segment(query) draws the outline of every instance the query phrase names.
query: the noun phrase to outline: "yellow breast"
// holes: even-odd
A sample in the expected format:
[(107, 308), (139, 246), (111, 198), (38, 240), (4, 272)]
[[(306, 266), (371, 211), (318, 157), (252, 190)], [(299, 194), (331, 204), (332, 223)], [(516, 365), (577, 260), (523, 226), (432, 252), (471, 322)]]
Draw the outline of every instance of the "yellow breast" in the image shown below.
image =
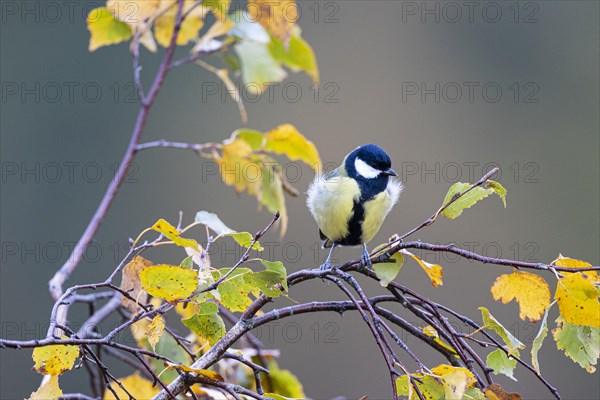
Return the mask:
[(393, 205), (394, 200), (388, 191), (386, 189), (364, 204), (365, 212), (365, 216), (362, 225), (362, 239), (363, 243), (367, 243), (373, 239), (380, 229), (388, 213)]
[(314, 182), (309, 189), (308, 194), (307, 204), (320, 229), (327, 237), (335, 242), (345, 237), (348, 233), (348, 222), (352, 216), (353, 212), (354, 201), (360, 197), (360, 190), (356, 181), (347, 177), (341, 176), (336, 176), (326, 180), (321, 179)]

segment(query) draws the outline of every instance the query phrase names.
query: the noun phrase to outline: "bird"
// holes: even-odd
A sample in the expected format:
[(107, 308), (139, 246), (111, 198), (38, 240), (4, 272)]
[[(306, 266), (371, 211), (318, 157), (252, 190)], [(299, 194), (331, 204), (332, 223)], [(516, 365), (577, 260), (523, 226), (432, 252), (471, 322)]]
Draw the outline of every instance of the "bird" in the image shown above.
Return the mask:
[(318, 226), (320, 237), (323, 241), (323, 248), (331, 248), (325, 263), (320, 266), (321, 270), (331, 269), (331, 257), (336, 246), (362, 246), (361, 262), (366, 267), (372, 267), (367, 245), (378, 233), (386, 217), (398, 200), (403, 187), (400, 181), (393, 178), (399, 175), (391, 168), (391, 159), (382, 148), (374, 144), (365, 144), (348, 153), (340, 166), (329, 172), (317, 175), (307, 190), (307, 205)]

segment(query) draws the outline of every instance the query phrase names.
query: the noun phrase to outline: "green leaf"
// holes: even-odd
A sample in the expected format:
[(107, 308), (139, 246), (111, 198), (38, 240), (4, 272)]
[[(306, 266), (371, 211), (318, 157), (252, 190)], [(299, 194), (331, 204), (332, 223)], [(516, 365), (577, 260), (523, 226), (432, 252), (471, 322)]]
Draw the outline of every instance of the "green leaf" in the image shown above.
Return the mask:
[[(412, 375), (416, 378), (422, 379), (419, 383), (416, 379), (414, 383), (421, 392), (426, 400), (440, 400), (444, 398), (445, 394), (444, 386), (431, 375), (424, 375), (417, 373)], [(397, 378), (396, 383), (397, 393), (402, 396), (408, 396), (410, 391), (412, 395), (410, 400), (419, 399), (415, 391), (411, 387), (409, 390), (409, 382), (407, 374)]]
[(251, 246), (253, 250), (263, 251), (264, 249), (257, 240), (253, 247), (252, 244), (254, 240), (254, 236), (248, 232), (235, 232), (233, 233), (229, 233), (225, 236), (230, 236), (241, 246), (247, 248)]
[[(251, 269), (245, 268), (237, 268), (225, 281), (219, 284), (217, 291), (220, 296), (220, 303), (229, 310), (233, 312), (237, 311), (242, 312), (246, 310), (246, 308), (252, 304), (252, 300), (248, 296), (254, 289), (252, 286), (247, 284), (242, 275), (253, 273)], [(223, 276), (229, 271), (228, 267), (215, 272), (215, 279), (218, 279), (219, 273)]]
[(199, 310), (196, 314), (203, 315), (207, 315), (214, 314), (218, 313), (218, 305), (215, 303), (210, 301), (206, 301), (199, 304)]
[(497, 182), (492, 180), (488, 180), (487, 182), (487, 186), (493, 190), (501, 199), (505, 209), (506, 207), (506, 199), (507, 191), (501, 184)]
[(200, 337), (208, 342), (213, 347), (225, 334), (226, 331), (224, 322), (219, 315), (215, 313), (216, 314), (198, 314), (186, 319), (182, 319), (182, 323)]
[(275, 272), (279, 274), (281, 278), (281, 283), (287, 293), (288, 290), (287, 279), (287, 272), (282, 262), (278, 261), (269, 261), (260, 259), (260, 261), (267, 271)]
[(397, 252), (392, 255), (391, 260), (394, 262), (377, 263), (373, 265), (374, 272), (375, 272), (377, 277), (380, 281), (381, 286), (387, 287), (390, 282), (394, 280), (400, 271), (404, 262), (404, 258), (401, 252)]
[(250, 41), (244, 41), (235, 45), (234, 49), (240, 60), (242, 79), (246, 86), (245, 88), (249, 93), (256, 94), (262, 93), (265, 89), (268, 83), (280, 82), (288, 75), (278, 61), (274, 59), (270, 52), (267, 44)]
[(177, 229), (164, 219), (160, 219), (150, 228), (162, 234), (167, 238), (172, 241), (177, 245), (183, 247), (187, 247), (191, 248), (195, 250), (199, 250), (198, 244), (196, 240), (192, 239), (181, 238), (180, 233)]
[(239, 129), (235, 131), (232, 135), (233, 137), (238, 138), (244, 141), (249, 144), (254, 151), (259, 150), (263, 147), (263, 143), (265, 139), (265, 135), (261, 132), (256, 130), (243, 128), (245, 129)]
[(102, 7), (91, 10), (87, 17), (87, 26), (90, 33), (89, 51), (93, 51), (103, 46), (114, 44), (129, 40), (132, 35), (131, 27), (126, 23), (116, 19), (109, 9), (105, 7)]
[(303, 387), (297, 377), (288, 370), (284, 369), (280, 369), (275, 360), (268, 363), (269, 375), (269, 391), (285, 397), (300, 399), (305, 399), (306, 395), (304, 394)]
[(294, 72), (303, 71), (307, 73), (315, 83), (319, 81), (319, 72), (315, 55), (312, 48), (301, 36), (300, 27), (296, 26), (292, 29), (292, 35), (290, 38), (289, 45), (287, 49), (282, 42), (273, 35), (269, 44), (269, 48), (273, 57)]
[[(486, 365), (494, 370), (493, 373), (496, 375), (503, 374), (512, 379), (516, 381), (516, 379), (513, 374), (517, 364), (517, 360), (513, 358), (509, 358), (505, 352), (500, 349), (498, 349), (488, 354), (486, 361)], [(519, 356), (518, 350), (514, 355)]]
[(196, 290), (197, 284), (197, 272), (193, 270), (176, 266), (161, 264), (143, 269), (140, 273), (140, 277), (142, 286), (147, 292), (153, 296), (165, 299), (170, 302), (187, 298)]
[(195, 222), (200, 223), (206, 226), (210, 229), (214, 231), (218, 235), (225, 234), (234, 233), (235, 231), (224, 224), (218, 216), (217, 214), (204, 211), (198, 211), (195, 217)]
[[(454, 219), (461, 215), (464, 210), (471, 207), (477, 202), (488, 196), (495, 191), (492, 189), (486, 189), (479, 187), (474, 187), (474, 188), (447, 207), (442, 213), (446, 217), (450, 219)], [(472, 185), (469, 183), (464, 183), (458, 182), (453, 184), (444, 198), (443, 205), (447, 204), (455, 196), (467, 190)]]
[(522, 349), (526, 346), (516, 338), (490, 314), (487, 308), (483, 307), (478, 307), (481, 312), (484, 325), (484, 328), (489, 329), (493, 331), (500, 336), (507, 346), (509, 351), (510, 355), (518, 355), (518, 349)]
[[(181, 364), (188, 365), (191, 363), (191, 359), (187, 353), (181, 347), (173, 337), (169, 334), (165, 335), (163, 334), (160, 338), (156, 346), (156, 353), (169, 358), (175, 362)], [(152, 358), (150, 358), (150, 364), (151, 368), (156, 374), (160, 374), (161, 380), (167, 384), (179, 376), (178, 372), (169, 370), (163, 371), (165, 369), (163, 360)], [(146, 349), (151, 350), (150, 344), (148, 342), (146, 337), (143, 340)]]
[(567, 322), (563, 316), (559, 316), (556, 321), (558, 326), (552, 332), (558, 349), (564, 351), (566, 355), (590, 373), (594, 373), (596, 369), (595, 366), (600, 355), (600, 329), (587, 326), (580, 326)]
[(553, 303), (546, 308), (544, 313), (538, 333), (535, 338), (532, 344), (531, 354), (532, 358), (532, 364), (538, 374), (541, 374), (538, 359), (538, 353), (548, 332), (547, 323), (548, 312), (551, 307)]
[(281, 175), (275, 171), (272, 165), (263, 164), (262, 169), (262, 194), (261, 203), (266, 206), (268, 211), (272, 213), (280, 212), (280, 216), (279, 220), (281, 229), (281, 235), (283, 236), (287, 229), (288, 220), (282, 181)]

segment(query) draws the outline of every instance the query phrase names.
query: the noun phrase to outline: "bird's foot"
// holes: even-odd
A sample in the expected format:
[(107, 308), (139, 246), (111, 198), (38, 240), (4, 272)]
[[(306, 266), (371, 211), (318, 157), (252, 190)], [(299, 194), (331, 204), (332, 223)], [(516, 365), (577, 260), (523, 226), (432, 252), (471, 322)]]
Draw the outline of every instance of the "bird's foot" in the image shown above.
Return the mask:
[(332, 265), (331, 262), (327, 261), (320, 266), (320, 270), (323, 271), (331, 269)]
[(369, 253), (365, 247), (361, 255), (361, 264), (362, 266), (367, 268), (372, 269), (372, 264)]

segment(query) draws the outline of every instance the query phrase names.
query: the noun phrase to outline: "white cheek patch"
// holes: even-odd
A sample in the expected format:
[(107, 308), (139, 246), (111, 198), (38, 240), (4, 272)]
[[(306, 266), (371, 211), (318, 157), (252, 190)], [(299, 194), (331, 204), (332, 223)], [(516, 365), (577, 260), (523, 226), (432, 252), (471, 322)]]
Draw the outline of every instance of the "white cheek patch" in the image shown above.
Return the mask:
[(354, 165), (356, 170), (359, 175), (365, 178), (370, 179), (375, 178), (382, 172), (370, 166), (362, 160), (356, 157)]

